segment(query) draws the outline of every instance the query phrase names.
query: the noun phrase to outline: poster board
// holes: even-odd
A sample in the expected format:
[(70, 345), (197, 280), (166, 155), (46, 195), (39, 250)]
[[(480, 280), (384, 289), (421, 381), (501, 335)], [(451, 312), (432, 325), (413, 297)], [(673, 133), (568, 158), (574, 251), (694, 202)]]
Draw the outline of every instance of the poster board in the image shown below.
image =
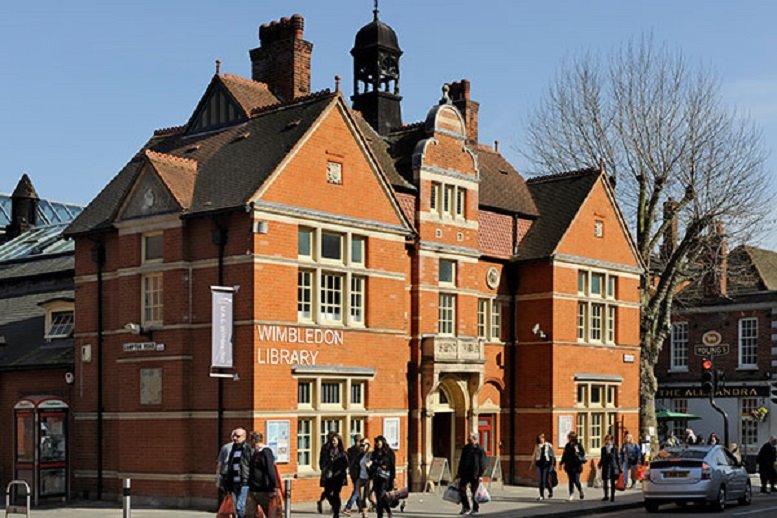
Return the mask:
[(426, 482), (425, 488), (425, 492), (435, 492), (442, 481), (448, 482), (452, 480), (451, 474), (447, 459), (443, 457), (434, 457), (432, 460)]
[(276, 463), (288, 463), (290, 450), (289, 440), (290, 430), (290, 420), (268, 420), (266, 423), (266, 444), (273, 452)]
[(563, 447), (566, 445), (567, 439), (568, 434), (573, 430), (573, 416), (569, 415), (558, 415), (558, 438), (557, 447)]
[(484, 473), (484, 477), (488, 479), (488, 487), (490, 490), (492, 482), (497, 481), (502, 484), (502, 490), (504, 487), (504, 482), (502, 473), (501, 462), (501, 457), (497, 456), (489, 456), (489, 463)]
[(386, 439), (386, 441), (392, 450), (399, 450), (400, 422), (398, 417), (383, 418), (383, 435)]

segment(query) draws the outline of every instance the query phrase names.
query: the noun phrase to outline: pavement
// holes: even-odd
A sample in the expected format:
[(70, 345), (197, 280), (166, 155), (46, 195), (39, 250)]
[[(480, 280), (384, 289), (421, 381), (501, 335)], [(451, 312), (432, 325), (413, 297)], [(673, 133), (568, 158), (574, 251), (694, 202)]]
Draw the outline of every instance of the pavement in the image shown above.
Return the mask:
[[(638, 488), (616, 493), (615, 502), (602, 502), (603, 490), (596, 488), (584, 488), (585, 499), (581, 500), (576, 496), (573, 501), (569, 501), (565, 483), (559, 485), (552, 499), (537, 502), (538, 488), (521, 486), (505, 486), (495, 483), (490, 490), (492, 501), (481, 505), (479, 516), (494, 518), (524, 518), (553, 516), (557, 518), (592, 515), (642, 507), (642, 494)], [(123, 518), (121, 503), (73, 501), (67, 507), (34, 508), (29, 516), (37, 518)], [(406, 500), (404, 512), (400, 512), (398, 507), (393, 514), (395, 518), (412, 518), (457, 516), (460, 507), (442, 500), (442, 488), (436, 493), (411, 493)], [(130, 518), (197, 518), (214, 517), (216, 513), (199, 510), (171, 509), (156, 509), (133, 507)], [(291, 517), (320, 516), (329, 518), (332, 514), (326, 512), (319, 516), (313, 503), (299, 503), (292, 506)], [(347, 487), (341, 495), (347, 500)], [(352, 517), (358, 517), (358, 513), (352, 513)], [(12, 514), (9, 518), (22, 515)], [(368, 516), (376, 517), (374, 512)]]

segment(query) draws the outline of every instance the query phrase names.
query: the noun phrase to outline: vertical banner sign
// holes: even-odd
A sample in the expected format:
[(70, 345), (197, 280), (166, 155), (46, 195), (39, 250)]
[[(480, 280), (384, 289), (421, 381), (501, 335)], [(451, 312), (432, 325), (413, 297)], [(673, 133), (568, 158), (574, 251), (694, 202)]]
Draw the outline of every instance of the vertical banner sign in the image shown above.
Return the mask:
[(212, 353), (211, 368), (233, 368), (233, 297), (235, 289), (231, 287), (227, 287), (211, 286), (212, 298)]

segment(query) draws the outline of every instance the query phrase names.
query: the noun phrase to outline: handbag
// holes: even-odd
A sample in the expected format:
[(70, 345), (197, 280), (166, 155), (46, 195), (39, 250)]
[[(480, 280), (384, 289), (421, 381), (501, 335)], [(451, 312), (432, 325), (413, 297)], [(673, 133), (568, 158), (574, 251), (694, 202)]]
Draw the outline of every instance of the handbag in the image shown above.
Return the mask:
[(231, 494), (227, 494), (222, 501), (217, 512), (217, 518), (233, 518), (237, 516), (235, 505), (233, 498)]
[(638, 481), (642, 481), (646, 470), (646, 466), (642, 465), (636, 468), (635, 473), (635, 479)]
[(625, 481), (624, 474), (622, 471), (619, 475), (617, 480), (615, 484), (615, 489), (619, 491), (624, 491), (625, 489)]
[(555, 468), (551, 468), (548, 473), (548, 479), (547, 481), (549, 486), (553, 488), (557, 487), (559, 482), (557, 472)]
[(375, 473), (377, 477), (382, 479), (387, 480), (390, 478), (390, 471), (381, 467), (377, 467)]
[(477, 503), (481, 504), (490, 502), (491, 498), (489, 493), (485, 485), (481, 482), (478, 486), (473, 498)]
[(267, 518), (283, 518), (283, 505), (279, 489), (276, 489), (275, 493), (271, 499), (269, 503), (268, 508)]
[(459, 505), (461, 502), (461, 495), (459, 489), (458, 481), (452, 481), (447, 487), (443, 494), (443, 500)]

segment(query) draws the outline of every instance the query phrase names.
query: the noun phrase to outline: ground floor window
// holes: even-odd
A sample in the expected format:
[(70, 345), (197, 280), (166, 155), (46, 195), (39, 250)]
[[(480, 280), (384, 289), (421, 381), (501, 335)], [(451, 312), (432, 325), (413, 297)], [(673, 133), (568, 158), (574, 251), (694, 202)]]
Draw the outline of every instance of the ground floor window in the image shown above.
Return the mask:
[[(685, 437), (688, 426), (688, 420), (674, 420), (672, 426), (672, 430), (670, 430), (674, 436), (681, 440)], [(680, 413), (688, 413), (688, 400), (683, 398), (671, 399), (671, 410)]]
[(741, 410), (740, 427), (740, 440), (743, 448), (756, 446), (758, 442), (758, 420), (754, 416), (757, 412), (759, 406), (757, 398), (742, 398), (740, 401)]
[(599, 450), (602, 446), (606, 435), (615, 433), (617, 418), (617, 384), (605, 382), (578, 382), (576, 386), (577, 428), (578, 440), (586, 450)]

